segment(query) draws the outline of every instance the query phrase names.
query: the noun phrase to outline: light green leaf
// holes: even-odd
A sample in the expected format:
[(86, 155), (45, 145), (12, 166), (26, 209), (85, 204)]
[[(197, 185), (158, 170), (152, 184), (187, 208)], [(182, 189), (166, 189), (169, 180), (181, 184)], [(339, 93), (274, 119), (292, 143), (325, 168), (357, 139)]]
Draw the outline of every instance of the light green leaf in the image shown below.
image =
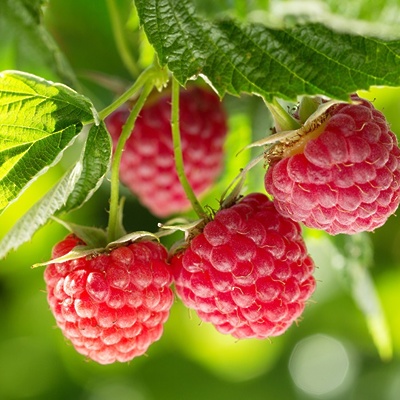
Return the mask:
[(274, 97), (293, 99), (302, 94), (323, 94), (333, 98), (346, 100), (349, 94), (360, 89), (367, 89), (373, 85), (400, 86), (400, 40), (388, 41), (376, 38), (354, 35), (335, 31), (319, 23), (304, 24), (284, 29), (277, 29), (254, 23), (241, 24), (231, 19), (211, 21), (200, 18), (189, 0), (136, 0), (136, 5), (140, 19), (150, 42), (154, 47), (162, 65), (167, 65), (182, 85), (188, 80), (201, 74), (217, 89), (221, 96), (228, 92), (235, 95), (245, 92), (259, 94), (269, 101)]
[(89, 226), (76, 224), (69, 221), (60, 220), (59, 218), (53, 216), (53, 220), (54, 220), (63, 226), (68, 230), (75, 235), (85, 243), (84, 250), (95, 249), (99, 249), (107, 247), (107, 233), (105, 229)]
[(111, 139), (107, 131), (103, 122), (99, 126), (93, 125), (89, 132), (85, 145), (85, 150), (81, 161), (82, 165), (82, 171), (79, 179), (77, 182), (64, 207), (61, 208), (59, 213), (64, 212), (69, 212), (79, 207), (85, 203), (99, 187), (109, 169), (111, 161), (112, 149)]
[[(13, 227), (0, 242), (0, 259), (6, 256), (9, 251), (17, 249), (21, 245), (31, 239), (34, 233), (50, 219), (54, 215), (71, 211), (77, 208), (87, 201), (100, 185), (109, 167), (111, 156), (111, 145), (110, 138), (103, 124), (91, 127), (83, 150), (79, 160), (71, 170), (66, 173), (54, 187), (21, 217)], [(90, 235), (87, 237), (78, 236), (90, 245)], [(93, 233), (90, 234), (94, 237)]]
[(93, 120), (92, 105), (90, 101), (66, 86), (48, 81), (32, 75), (16, 71), (6, 71), (0, 74), (0, 211), (4, 210), (35, 178), (46, 171), (48, 167), (56, 163), (66, 148), (70, 146), (81, 130), (85, 121)]
[(373, 253), (372, 244), (367, 233), (362, 233), (355, 235), (339, 235), (332, 238), (333, 241), (340, 253), (344, 256), (345, 264), (344, 272), (352, 295), (355, 302), (364, 315), (369, 331), (380, 356), (384, 360), (390, 360), (393, 352), (391, 335), (383, 309), (376, 289), (368, 268), (372, 265), (373, 257)]
[(153, 233), (145, 231), (136, 231), (125, 235), (114, 241), (109, 243), (106, 247), (106, 250), (111, 250), (117, 247), (124, 246), (128, 244), (129, 243), (133, 243), (140, 240), (150, 240), (159, 241), (159, 240), (158, 236)]
[(388, 324), (382, 308), (380, 300), (373, 281), (369, 273), (369, 271), (358, 264), (356, 264), (351, 267), (352, 285), (352, 290), (353, 296), (357, 304), (364, 314), (369, 331), (382, 360), (391, 360), (393, 353), (392, 341)]
[(63, 205), (73, 189), (79, 178), (82, 171), (82, 164), (78, 162), (58, 183), (58, 184), (28, 210), (7, 233), (0, 242), (0, 259), (5, 257), (11, 250), (15, 250), (22, 244), (31, 240), (34, 233), (49, 220), (50, 217), (55, 214), (58, 209)]
[(55, 263), (62, 263), (74, 260), (85, 257), (91, 257), (96, 256), (104, 252), (103, 248), (96, 249), (92, 248), (88, 248), (87, 246), (77, 246), (66, 254), (56, 258), (48, 260), (49, 261), (37, 263), (32, 266), (33, 269), (38, 267), (45, 266)]

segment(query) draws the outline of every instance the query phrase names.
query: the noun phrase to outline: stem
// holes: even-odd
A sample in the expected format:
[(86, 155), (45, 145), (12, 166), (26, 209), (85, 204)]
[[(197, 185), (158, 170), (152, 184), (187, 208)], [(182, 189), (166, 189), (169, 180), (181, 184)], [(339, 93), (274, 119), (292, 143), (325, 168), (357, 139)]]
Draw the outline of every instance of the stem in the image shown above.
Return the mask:
[(124, 64), (127, 69), (134, 77), (138, 76), (140, 72), (135, 61), (132, 57), (126, 38), (122, 22), (119, 15), (115, 0), (107, 0), (107, 5), (111, 21), (112, 29), (117, 48)]
[(119, 139), (115, 149), (114, 156), (111, 167), (111, 183), (110, 206), (108, 228), (108, 243), (112, 242), (119, 238), (120, 234), (119, 229), (119, 215), (118, 211), (119, 205), (119, 168), (123, 150), (128, 139), (134, 127), (137, 118), (147, 98), (154, 86), (152, 81), (150, 81), (144, 86), (143, 90), (133, 108), (123, 128)]
[(202, 218), (206, 215), (193, 190), (185, 174), (184, 167), (180, 133), (179, 112), (179, 99), (180, 87), (178, 82), (174, 77), (172, 80), (172, 98), (171, 121), (171, 125), (173, 140), (174, 153), (176, 170), (181, 184), (194, 210), (199, 217)]
[[(239, 173), (232, 181), (222, 194), (221, 199), (221, 204), (231, 204), (235, 198), (239, 196), (245, 180), (247, 173), (263, 159), (264, 159), (264, 152), (255, 158), (251, 160), (245, 167), (241, 169)], [(234, 184), (235, 186), (231, 191)], [(229, 190), (230, 194), (228, 195)]]
[(236, 14), (240, 19), (244, 20), (246, 17), (248, 13), (248, 7), (247, 0), (235, 0), (235, 6)]
[(272, 115), (274, 120), (274, 124), (277, 132), (284, 131), (299, 129), (302, 125), (292, 117), (281, 105), (275, 97), (271, 103), (265, 102)]
[(109, 115), (129, 100), (135, 94), (148, 82), (152, 81), (160, 73), (158, 69), (152, 66), (142, 72), (142, 74), (138, 77), (133, 85), (128, 89), (118, 98), (112, 103), (98, 113), (100, 119), (103, 120)]

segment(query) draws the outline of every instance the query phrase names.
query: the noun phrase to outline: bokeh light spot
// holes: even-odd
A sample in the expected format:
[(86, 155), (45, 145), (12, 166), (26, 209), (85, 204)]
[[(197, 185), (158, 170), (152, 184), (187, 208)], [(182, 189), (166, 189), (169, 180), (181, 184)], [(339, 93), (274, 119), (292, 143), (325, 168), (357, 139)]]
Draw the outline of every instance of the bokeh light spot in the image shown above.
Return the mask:
[(91, 386), (88, 391), (87, 400), (107, 400), (111, 399), (126, 400), (145, 400), (146, 398), (145, 394), (132, 383), (127, 380), (115, 378), (116, 379), (107, 379), (101, 382), (96, 380)]
[(346, 389), (354, 376), (355, 369), (355, 365), (351, 363), (351, 355), (341, 342), (332, 337), (320, 334), (317, 334), (306, 338), (299, 342), (295, 347), (291, 355), (289, 362), (289, 370), (293, 381), (298, 388), (309, 395), (317, 397), (324, 397), (338, 391)]

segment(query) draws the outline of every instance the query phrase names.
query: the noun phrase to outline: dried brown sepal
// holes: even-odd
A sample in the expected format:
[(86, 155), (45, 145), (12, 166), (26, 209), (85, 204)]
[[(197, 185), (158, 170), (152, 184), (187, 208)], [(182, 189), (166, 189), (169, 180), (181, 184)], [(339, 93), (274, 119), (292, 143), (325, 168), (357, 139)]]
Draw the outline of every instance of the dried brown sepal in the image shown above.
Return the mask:
[(264, 144), (271, 144), (264, 153), (265, 164), (268, 165), (272, 164), (284, 158), (303, 152), (305, 144), (310, 140), (318, 137), (325, 129), (325, 127), (330, 117), (334, 114), (337, 107), (345, 102), (333, 100), (326, 103), (324, 103), (311, 115), (299, 129), (289, 131), (279, 132), (268, 137)]

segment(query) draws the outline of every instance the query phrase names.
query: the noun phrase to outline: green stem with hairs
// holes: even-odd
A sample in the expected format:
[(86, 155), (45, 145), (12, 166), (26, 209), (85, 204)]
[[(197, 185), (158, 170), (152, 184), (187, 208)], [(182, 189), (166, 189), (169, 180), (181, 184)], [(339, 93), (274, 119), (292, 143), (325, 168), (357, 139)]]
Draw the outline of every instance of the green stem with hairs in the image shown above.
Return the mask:
[(275, 97), (271, 103), (265, 102), (272, 115), (274, 120), (274, 124), (277, 132), (284, 131), (299, 129), (302, 125), (292, 117), (281, 105)]
[(128, 139), (134, 127), (136, 120), (148, 97), (154, 86), (152, 80), (149, 80), (145, 85), (127, 120), (122, 130), (121, 135), (116, 146), (111, 167), (111, 185), (110, 204), (108, 228), (108, 241), (109, 243), (116, 240), (121, 236), (119, 216), (119, 169), (123, 150)]
[(206, 214), (198, 200), (186, 176), (184, 169), (183, 156), (182, 152), (180, 131), (179, 112), (179, 102), (180, 86), (177, 80), (173, 77), (172, 82), (172, 98), (171, 121), (171, 126), (173, 139), (173, 143), (175, 162), (177, 172), (180, 182), (183, 187), (187, 197), (197, 215), (202, 219)]
[(121, 19), (119, 15), (115, 0), (107, 0), (107, 5), (111, 21), (112, 29), (116, 45), (122, 60), (125, 66), (134, 78), (139, 75), (140, 71), (135, 61), (132, 57), (126, 38)]
[(245, 19), (248, 14), (248, 4), (247, 0), (235, 0), (235, 6), (236, 14), (241, 20), (245, 20)]
[(114, 111), (124, 104), (136, 94), (140, 91), (143, 86), (148, 82), (153, 81), (159, 74), (160, 76), (160, 71), (158, 67), (151, 66), (142, 72), (142, 74), (138, 77), (133, 85), (129, 88), (118, 98), (112, 103), (98, 113), (100, 119), (103, 120)]

